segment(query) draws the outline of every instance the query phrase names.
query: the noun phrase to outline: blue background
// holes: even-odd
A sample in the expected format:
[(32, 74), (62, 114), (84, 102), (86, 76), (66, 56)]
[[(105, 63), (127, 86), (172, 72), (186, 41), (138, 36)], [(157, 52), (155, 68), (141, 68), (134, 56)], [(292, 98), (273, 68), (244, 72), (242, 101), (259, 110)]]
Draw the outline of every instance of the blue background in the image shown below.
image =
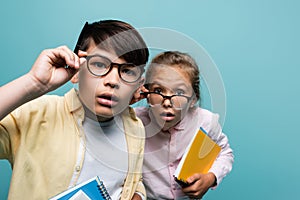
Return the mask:
[[(38, 0), (24, 1), (9, 0), (1, 3), (0, 12), (1, 29), (0, 34), (1, 61), (0, 86), (28, 71), (42, 49), (56, 47), (63, 44), (73, 48), (78, 36), (79, 32), (85, 21), (94, 21), (111, 18), (124, 20), (138, 28), (147, 27), (161, 27), (175, 30), (185, 34), (194, 39), (205, 48), (218, 67), (224, 82), (226, 91), (227, 111), (224, 126), (224, 131), (228, 136), (235, 155), (235, 161), (232, 172), (228, 175), (216, 190), (208, 192), (205, 199), (234, 199), (238, 200), (267, 199), (299, 199), (300, 193), (298, 180), (300, 165), (298, 142), (300, 138), (299, 124), (300, 102), (299, 78), (300, 70), (300, 40), (299, 13), (300, 5), (299, 1), (293, 0), (218, 0), (178, 1), (172, 0), (130, 1), (60, 0), (42, 1)], [(8, 162), (0, 161), (0, 199), (6, 199), (9, 186), (11, 171)], [(54, 93), (61, 94), (73, 85), (68, 84)]]

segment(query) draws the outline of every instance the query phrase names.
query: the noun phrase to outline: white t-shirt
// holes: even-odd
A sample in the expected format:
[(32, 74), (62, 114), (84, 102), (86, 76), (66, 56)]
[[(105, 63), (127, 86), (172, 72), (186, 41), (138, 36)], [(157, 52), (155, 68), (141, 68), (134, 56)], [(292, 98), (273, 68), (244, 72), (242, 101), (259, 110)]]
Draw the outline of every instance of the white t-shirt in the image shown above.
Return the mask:
[(108, 191), (112, 199), (119, 199), (121, 194), (122, 188), (127, 174), (128, 168), (128, 155), (126, 139), (122, 120), (120, 116), (116, 116), (115, 118), (107, 122), (100, 122), (92, 120), (93, 119), (86, 118), (83, 124), (83, 128), (85, 133), (86, 141), (86, 149), (84, 161), (81, 172), (78, 179), (77, 184), (85, 181), (93, 177), (98, 176), (100, 177)]

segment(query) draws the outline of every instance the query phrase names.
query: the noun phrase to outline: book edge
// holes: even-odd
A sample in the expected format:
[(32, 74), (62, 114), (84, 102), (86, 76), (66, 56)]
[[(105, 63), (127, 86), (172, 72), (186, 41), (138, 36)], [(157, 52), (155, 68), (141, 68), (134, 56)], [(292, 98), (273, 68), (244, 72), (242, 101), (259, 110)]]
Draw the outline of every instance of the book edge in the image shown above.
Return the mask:
[[(188, 152), (192, 145), (192, 144), (194, 141), (197, 135), (198, 134), (200, 129), (201, 129), (202, 131), (201, 126), (199, 130), (198, 128), (196, 131), (196, 132), (193, 137), (189, 143), (189, 144), (185, 150), (185, 151), (177, 167), (173, 176), (176, 178), (178, 177), (181, 169), (187, 156)], [(207, 133), (205, 132), (204, 132), (205, 134)]]
[(99, 177), (97, 176), (95, 177), (94, 177), (86, 181), (72, 187), (50, 198), (49, 200), (56, 200), (63, 197), (68, 194), (78, 189), (83, 187), (85, 185), (94, 181), (97, 181), (97, 184), (100, 185), (101, 183), (101, 181)]

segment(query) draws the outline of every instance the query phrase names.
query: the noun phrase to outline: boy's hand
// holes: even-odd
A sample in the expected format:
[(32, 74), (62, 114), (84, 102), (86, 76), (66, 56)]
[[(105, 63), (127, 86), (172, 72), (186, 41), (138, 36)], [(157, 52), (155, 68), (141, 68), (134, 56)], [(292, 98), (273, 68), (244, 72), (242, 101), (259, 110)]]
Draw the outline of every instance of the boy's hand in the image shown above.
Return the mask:
[[(57, 88), (62, 85), (70, 79), (78, 70), (81, 62), (83, 63), (85, 60), (84, 58), (80, 58), (76, 55), (68, 48), (66, 46), (62, 46), (54, 49), (44, 50), (38, 57), (31, 69), (28, 73), (0, 87), (0, 93), (5, 94), (6, 98), (2, 98), (0, 102), (0, 120), (16, 108), (23, 104)], [(80, 52), (77, 54), (81, 57), (86, 56), (87, 52)]]
[(212, 173), (210, 172), (206, 174), (199, 174), (201, 173), (195, 174), (187, 179), (189, 186), (182, 188), (182, 191), (191, 198), (199, 198), (201, 199), (203, 197), (210, 187), (214, 186), (216, 179), (215, 175)]
[(55, 89), (67, 82), (78, 70), (80, 65), (79, 57), (74, 53), (66, 46), (63, 46), (53, 49), (44, 50), (39, 56), (32, 67), (32, 68), (28, 74), (33, 80), (40, 90), (40, 92), (45, 93)]

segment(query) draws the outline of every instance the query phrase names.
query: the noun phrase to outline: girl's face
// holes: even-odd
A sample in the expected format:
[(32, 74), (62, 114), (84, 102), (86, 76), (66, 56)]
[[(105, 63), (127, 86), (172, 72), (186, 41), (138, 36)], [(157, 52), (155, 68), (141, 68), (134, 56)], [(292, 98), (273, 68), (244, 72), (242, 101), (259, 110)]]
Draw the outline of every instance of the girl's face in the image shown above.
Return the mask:
[[(196, 102), (196, 98), (194, 97), (194, 93), (190, 79), (188, 75), (181, 69), (175, 66), (166, 66), (161, 67), (153, 67), (153, 72), (149, 80), (149, 88), (148, 88), (151, 93), (147, 96), (148, 103), (150, 104), (151, 110), (151, 114), (154, 119), (163, 130), (167, 130), (176, 125), (187, 113), (189, 109), (193, 107)], [(178, 95), (171, 98), (165, 97), (164, 99), (162, 95), (167, 96)]]

